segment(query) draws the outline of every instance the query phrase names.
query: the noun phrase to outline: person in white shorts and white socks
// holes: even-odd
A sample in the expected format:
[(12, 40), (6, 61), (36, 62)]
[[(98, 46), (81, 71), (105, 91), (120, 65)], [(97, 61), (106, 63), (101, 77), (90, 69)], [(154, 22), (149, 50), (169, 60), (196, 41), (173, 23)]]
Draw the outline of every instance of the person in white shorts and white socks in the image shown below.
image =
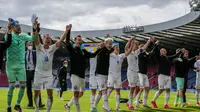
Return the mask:
[(34, 96), (35, 106), (36, 104), (35, 112), (39, 112), (39, 101), (40, 91), (43, 85), (45, 85), (45, 87), (47, 90), (48, 97), (47, 100), (47, 109), (46, 107), (47, 112), (50, 112), (52, 106), (53, 100), (53, 82), (52, 67), (54, 52), (60, 47), (60, 43), (64, 40), (68, 32), (69, 28), (70, 27), (66, 26), (66, 30), (59, 40), (54, 44), (52, 44), (52, 42), (51, 38), (49, 34), (44, 35), (43, 40), (43, 45), (39, 43), (41, 43), (39, 38), (37, 37), (35, 40), (36, 51), (37, 59), (35, 73), (34, 82), (35, 98)]
[[(81, 111), (79, 102), (79, 98), (82, 97), (85, 90), (85, 76), (86, 64), (86, 60), (87, 60), (96, 56), (101, 50), (102, 49), (98, 48), (96, 52), (95, 53), (91, 53), (86, 50), (81, 48), (83, 42), (81, 36), (79, 35), (74, 38), (75, 45), (73, 46), (72, 42), (71, 44), (70, 41), (70, 31), (69, 33), (66, 39), (67, 47), (68, 53), (69, 51), (71, 66), (70, 70), (72, 86), (73, 96), (69, 103), (65, 105), (65, 107), (67, 111), (68, 112), (70, 111), (70, 108), (73, 103), (75, 104), (77, 112), (79, 112)], [(70, 30), (71, 30), (72, 25), (70, 25)], [(101, 47), (104, 44), (102, 44), (98, 47)]]
[(167, 56), (167, 50), (164, 48), (159, 49), (158, 44), (159, 46), (159, 40), (157, 40), (155, 44), (156, 46), (156, 47), (153, 52), (155, 53), (156, 58), (158, 65), (158, 75), (159, 73), (158, 79), (159, 91), (157, 92), (156, 93), (152, 102), (151, 102), (154, 108), (158, 108), (157, 104), (156, 103), (157, 98), (161, 95), (164, 90), (166, 90), (166, 92), (164, 108), (171, 108), (168, 106), (168, 102), (170, 97), (171, 79), (170, 73), (171, 69), (172, 61), (183, 52), (180, 51), (174, 55), (170, 56)]
[(108, 97), (109, 97), (113, 90), (113, 87), (116, 91), (116, 110), (121, 110), (120, 107), (120, 90), (122, 81), (121, 80), (121, 69), (123, 61), (131, 52), (133, 48), (133, 40), (134, 42), (133, 38), (129, 40), (125, 47), (125, 53), (119, 54), (120, 51), (119, 46), (120, 45), (115, 45), (113, 46), (114, 50), (113, 53), (110, 54), (110, 63), (109, 67), (108, 84)]
[[(140, 52), (138, 48), (138, 42), (135, 41), (133, 47), (133, 51), (127, 56), (128, 66), (127, 73), (127, 77), (130, 89), (130, 92), (128, 97), (128, 101), (126, 105), (129, 110), (134, 110), (134, 107), (132, 106), (132, 102), (134, 98), (135, 98), (138, 93), (140, 89), (139, 90), (140, 85), (138, 73), (139, 70), (138, 65), (138, 56)], [(143, 48), (141, 48), (145, 50), (147, 47), (148, 45), (148, 41)]]
[(148, 95), (149, 91), (149, 80), (147, 74), (148, 62), (148, 58), (154, 53), (152, 52), (148, 52), (145, 50), (150, 44), (154, 42), (154, 38), (151, 37), (148, 41), (147, 44), (143, 45), (145, 44), (140, 44), (139, 46), (139, 50), (140, 52), (138, 56), (138, 67), (139, 69), (138, 73), (140, 85), (140, 90), (137, 96), (136, 101), (136, 107), (139, 108), (140, 108), (139, 102), (141, 94), (142, 94), (143, 90), (145, 91), (143, 101), (143, 107), (146, 108), (150, 108), (147, 104)]
[[(108, 77), (109, 63), (110, 55), (113, 51), (112, 45), (113, 43), (113, 39), (111, 38), (106, 38), (105, 41), (105, 47), (98, 53), (97, 58), (96, 75), (98, 86), (100, 91), (102, 91), (103, 103), (103, 109), (108, 112), (111, 112), (111, 109), (109, 108), (107, 92), (107, 85)], [(93, 106), (90, 111), (92, 112), (96, 112), (97, 111), (96, 106), (97, 106), (97, 102), (98, 102), (96, 98), (95, 101), (95, 102)]]
[[(91, 92), (90, 99), (91, 108), (94, 104), (95, 100), (95, 99), (97, 100), (97, 104), (98, 104), (101, 98), (102, 94), (102, 93), (100, 90), (99, 93), (97, 95), (96, 94), (97, 86), (97, 81), (95, 73), (96, 69), (97, 58), (95, 56), (94, 58), (90, 58), (90, 73), (89, 82), (89, 86), (91, 90), (92, 94)], [(90, 52), (95, 52), (93, 50)], [(96, 96), (96, 98), (95, 98), (95, 94)]]
[(194, 65), (194, 66), (196, 69), (196, 105), (199, 106), (200, 106), (199, 100), (200, 88), (200, 55), (199, 57), (198, 55), (197, 60)]

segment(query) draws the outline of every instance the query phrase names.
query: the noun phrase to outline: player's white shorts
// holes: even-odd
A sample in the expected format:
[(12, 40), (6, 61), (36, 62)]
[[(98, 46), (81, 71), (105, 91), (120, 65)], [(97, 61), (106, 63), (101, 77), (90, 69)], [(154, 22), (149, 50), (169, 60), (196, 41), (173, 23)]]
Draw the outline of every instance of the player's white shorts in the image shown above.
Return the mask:
[(142, 88), (147, 87), (149, 87), (149, 80), (146, 74), (144, 74), (138, 73), (140, 84), (141, 89)]
[(95, 75), (94, 74), (90, 74), (89, 81), (89, 85), (90, 89), (97, 89), (97, 79)]
[(133, 87), (140, 86), (139, 77), (138, 76), (138, 72), (136, 71), (132, 71), (128, 70), (127, 73), (127, 78), (129, 83), (129, 87)]
[(158, 77), (159, 90), (160, 89), (170, 89), (171, 87), (171, 76), (167, 76), (167, 75), (160, 74)]
[(46, 89), (54, 89), (53, 84), (53, 75), (46, 77), (42, 77), (42, 76), (37, 74), (37, 72), (35, 72), (34, 81), (34, 85), (33, 86), (34, 90), (39, 90), (43, 89), (43, 85), (45, 88)]
[(84, 92), (85, 90), (85, 79), (81, 78), (74, 74), (71, 75), (72, 91)]
[(121, 80), (121, 76), (117, 77), (112, 75), (109, 75), (108, 78), (108, 87), (114, 88), (113, 87), (116, 89), (117, 88), (121, 88), (122, 81)]
[(200, 72), (196, 72), (196, 89), (200, 89)]
[(107, 89), (107, 85), (108, 77), (107, 75), (96, 74), (98, 75), (96, 76), (98, 85), (100, 91)]

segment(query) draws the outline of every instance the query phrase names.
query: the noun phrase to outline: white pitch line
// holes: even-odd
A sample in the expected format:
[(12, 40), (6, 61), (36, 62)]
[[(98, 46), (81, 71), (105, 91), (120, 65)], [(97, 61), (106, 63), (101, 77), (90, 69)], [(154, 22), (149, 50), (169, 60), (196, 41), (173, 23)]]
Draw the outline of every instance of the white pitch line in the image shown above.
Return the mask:
[[(50, 110), (56, 112), (60, 112), (64, 111), (65, 112), (67, 110)], [(42, 112), (46, 112), (46, 110), (39, 110)], [(82, 110), (84, 111), (80, 111), (83, 112), (89, 112), (85, 110)], [(31, 109), (22, 109), (25, 110), (30, 110), (31, 112)], [(7, 110), (5, 109), (4, 109), (0, 108), (0, 110)]]

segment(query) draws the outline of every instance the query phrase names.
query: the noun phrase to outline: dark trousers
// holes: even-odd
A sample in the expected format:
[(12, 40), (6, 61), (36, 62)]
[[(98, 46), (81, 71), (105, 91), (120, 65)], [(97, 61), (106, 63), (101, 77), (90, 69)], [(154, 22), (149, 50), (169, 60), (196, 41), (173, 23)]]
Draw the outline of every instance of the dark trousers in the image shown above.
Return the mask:
[(188, 77), (183, 78), (185, 79), (184, 81), (184, 85), (183, 96), (183, 100), (185, 104), (186, 102), (186, 93), (188, 81)]
[[(33, 96), (32, 89), (32, 85), (34, 78), (34, 72), (36, 71), (32, 70), (32, 71), (27, 70), (26, 72), (26, 76), (27, 82), (26, 80), (27, 89), (27, 93), (29, 104), (29, 105), (33, 105)], [(39, 104), (42, 104), (41, 98), (41, 94), (40, 97)]]

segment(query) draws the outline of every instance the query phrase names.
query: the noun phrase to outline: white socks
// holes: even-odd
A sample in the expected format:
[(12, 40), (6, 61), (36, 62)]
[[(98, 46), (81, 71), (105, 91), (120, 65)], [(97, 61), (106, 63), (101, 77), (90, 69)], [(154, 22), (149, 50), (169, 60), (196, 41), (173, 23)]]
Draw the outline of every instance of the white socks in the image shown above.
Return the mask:
[[(133, 95), (131, 95), (130, 92), (128, 97), (129, 99), (127, 103), (131, 106), (132, 104), (133, 99)], [(134, 93), (133, 92), (133, 94), (134, 94)]]
[(35, 112), (39, 112), (39, 96), (34, 96), (34, 102), (36, 107), (35, 108)]
[(77, 112), (80, 112), (80, 107), (78, 98), (73, 98), (74, 103), (76, 107)]
[(132, 96), (130, 92), (129, 94), (129, 98), (128, 103), (131, 107), (132, 106), (132, 102), (133, 100), (136, 96), (135, 91)]
[(95, 109), (100, 100), (102, 96), (103, 95), (97, 94), (94, 102), (93, 106)]
[(90, 100), (91, 108), (94, 104), (95, 100), (95, 94), (91, 94), (90, 96)]
[(156, 92), (155, 96), (154, 97), (153, 101), (157, 101), (155, 100), (160, 96), (159, 92)]
[(148, 94), (149, 93), (145, 91), (144, 94), (144, 100), (143, 98), (144, 102), (143, 100), (143, 105), (147, 105)]
[(74, 101), (74, 97), (72, 97), (72, 98), (68, 103), (67, 105), (70, 107), (70, 105), (71, 107)]
[(140, 97), (142, 93), (142, 90), (140, 90), (136, 97), (136, 105), (140, 105), (139, 104)]
[(168, 103), (170, 97), (170, 93), (168, 93), (166, 92), (165, 100), (165, 104), (169, 104)]
[(103, 108), (107, 109), (108, 110), (109, 110), (108, 99), (108, 98), (107, 94), (104, 94), (103, 97)]
[(119, 108), (120, 106), (120, 95), (116, 95), (116, 108)]
[(199, 103), (199, 94), (197, 90), (196, 91), (196, 102)]
[(50, 112), (52, 105), (53, 101), (53, 97), (49, 97), (48, 95), (47, 104), (46, 102), (47, 108), (47, 112)]

